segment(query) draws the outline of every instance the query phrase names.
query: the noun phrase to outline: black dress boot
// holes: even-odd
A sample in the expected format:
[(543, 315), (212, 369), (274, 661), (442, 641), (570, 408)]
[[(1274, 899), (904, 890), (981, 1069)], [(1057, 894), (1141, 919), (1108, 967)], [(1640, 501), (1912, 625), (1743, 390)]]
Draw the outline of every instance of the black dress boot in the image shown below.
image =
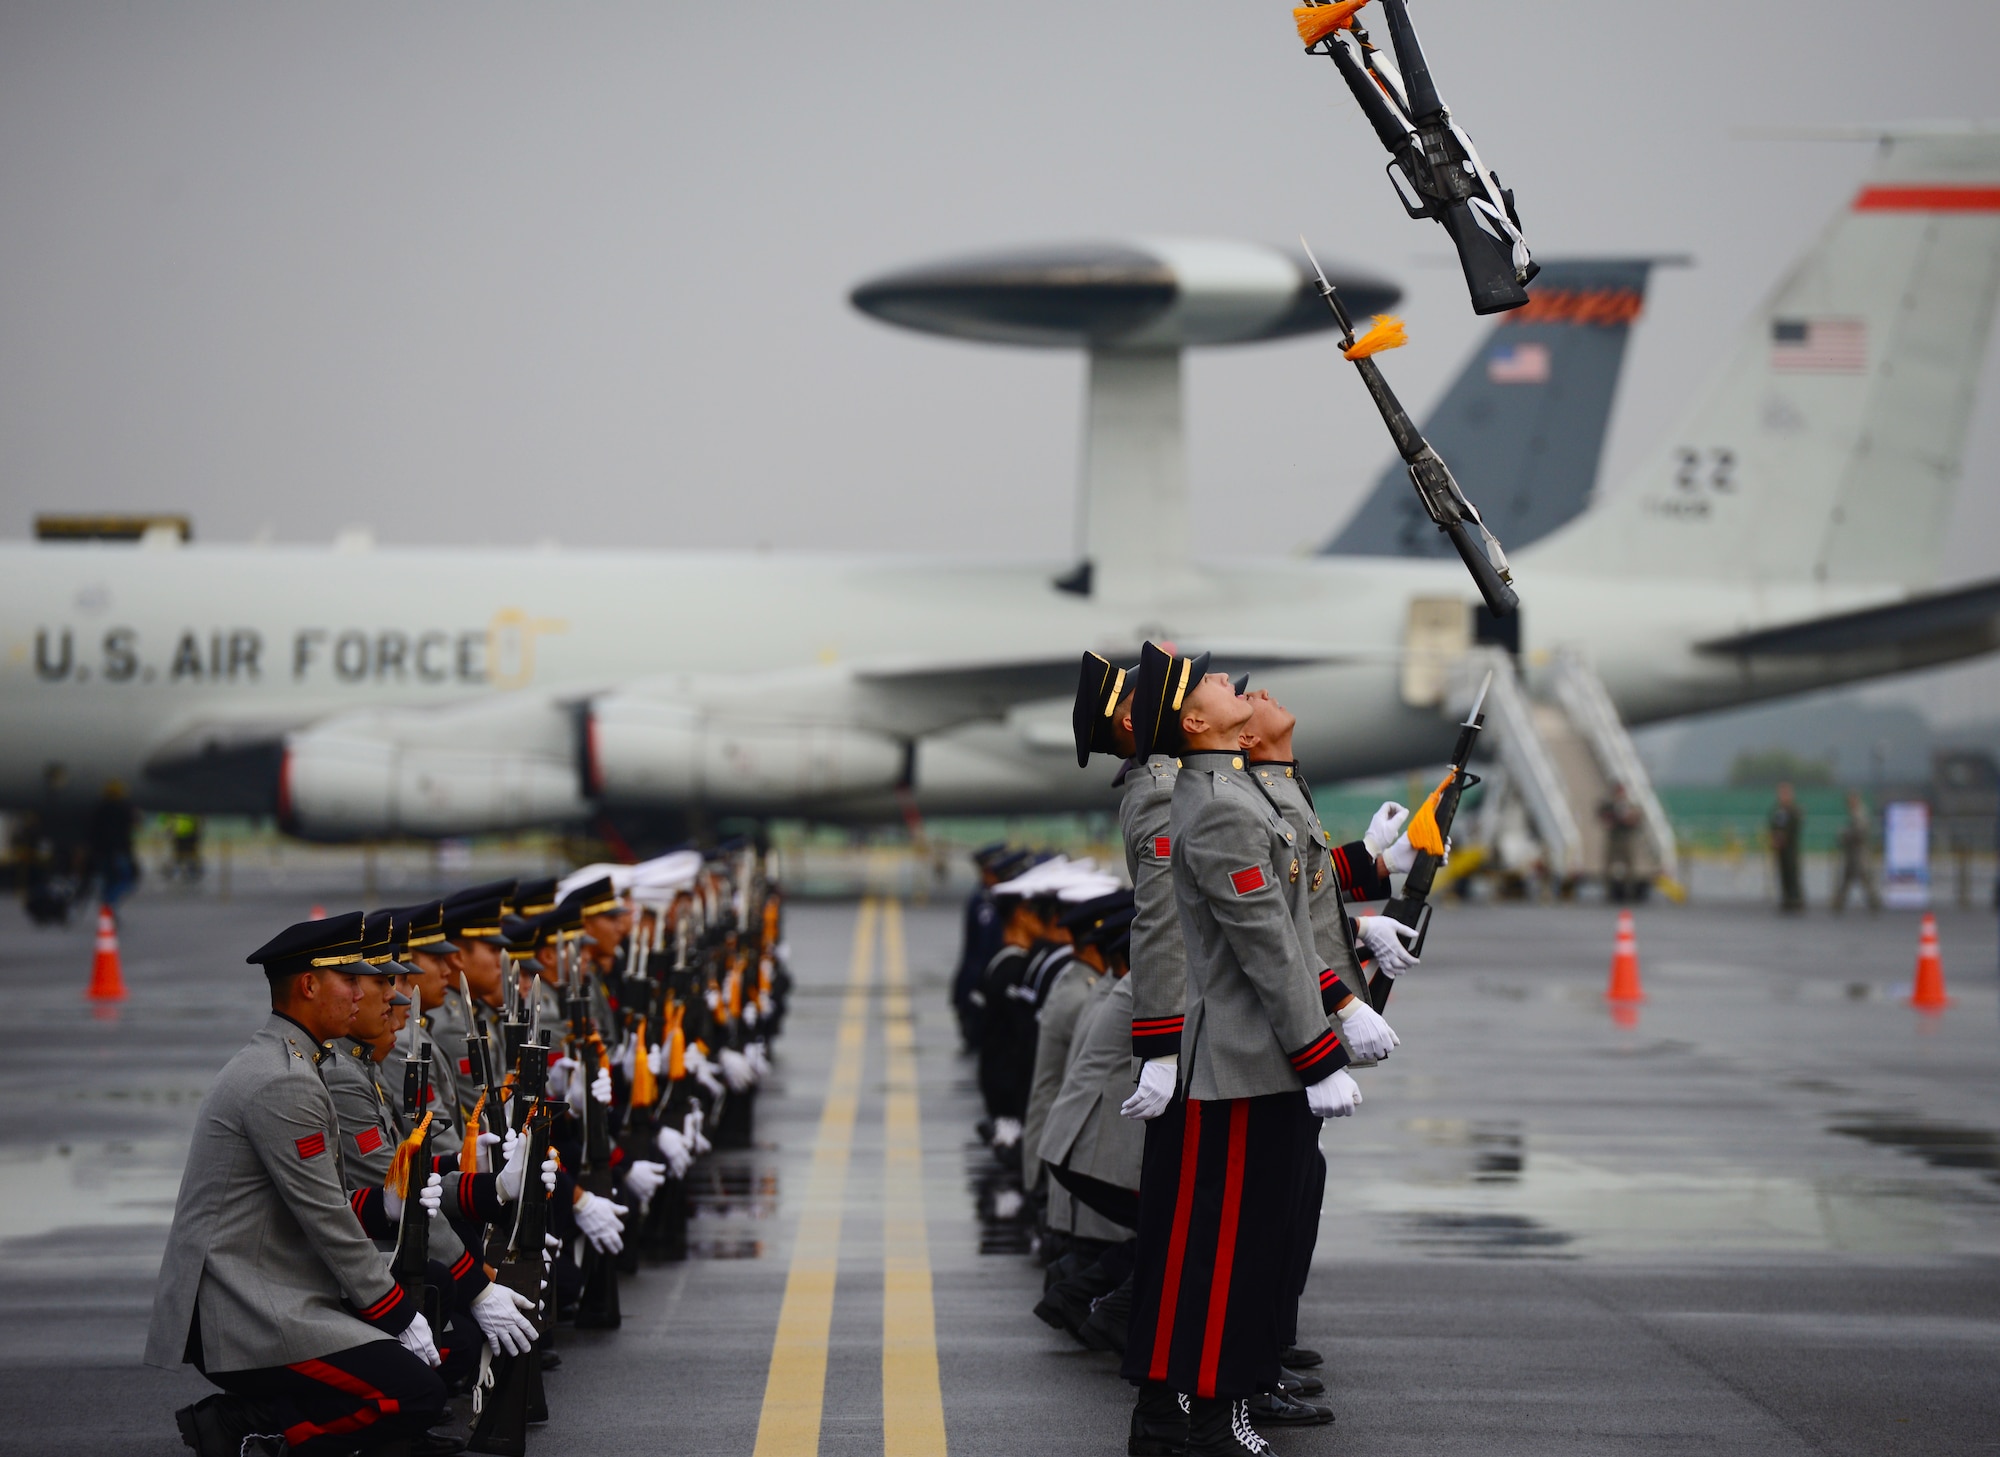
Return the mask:
[(1249, 1398), (1247, 1404), (1249, 1419), (1261, 1425), (1306, 1426), (1327, 1424), (1334, 1420), (1334, 1412), (1328, 1407), (1296, 1399), (1280, 1391), (1272, 1391)]
[(1224, 1398), (1191, 1398), (1190, 1403), (1187, 1457), (1275, 1457), (1275, 1452), (1251, 1424), (1244, 1400)]
[(250, 1453), (282, 1454), (286, 1449), (283, 1421), (265, 1404), (227, 1393), (217, 1393), (175, 1412), (175, 1421), (184, 1443), (202, 1457), (236, 1457)]
[(1125, 1350), (1133, 1296), (1133, 1280), (1128, 1276), (1121, 1284), (1092, 1303), (1089, 1315), (1076, 1330), (1076, 1337), (1088, 1348), (1122, 1355)]
[(1164, 1383), (1148, 1382), (1141, 1385), (1131, 1419), (1128, 1441), (1128, 1457), (1182, 1457), (1188, 1441), (1188, 1413), (1183, 1399)]

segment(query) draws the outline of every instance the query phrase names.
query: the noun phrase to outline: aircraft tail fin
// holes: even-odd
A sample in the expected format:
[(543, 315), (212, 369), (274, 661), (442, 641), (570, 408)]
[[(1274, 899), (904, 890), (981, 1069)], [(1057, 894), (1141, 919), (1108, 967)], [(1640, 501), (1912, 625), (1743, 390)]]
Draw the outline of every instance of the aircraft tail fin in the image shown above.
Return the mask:
[(1934, 580), (2000, 285), (2000, 129), (1890, 130), (1869, 178), (1742, 328), (1728, 357), (1671, 436), (1644, 462), (1635, 480), (1519, 560), (1525, 593), (1539, 564), (1601, 574), (1726, 578), (1747, 582), (1860, 582), (1920, 586)]
[[(1631, 325), (1640, 315), (1652, 266), (1674, 260), (1639, 257), (1545, 260), (1522, 309), (1501, 315), (1421, 427), (1500, 540), (1513, 552), (1548, 534), (1584, 511), (1595, 482)], [(1453, 548), (1424, 513), (1400, 461), (1392, 460), (1362, 504), (1320, 554), (1454, 558)]]

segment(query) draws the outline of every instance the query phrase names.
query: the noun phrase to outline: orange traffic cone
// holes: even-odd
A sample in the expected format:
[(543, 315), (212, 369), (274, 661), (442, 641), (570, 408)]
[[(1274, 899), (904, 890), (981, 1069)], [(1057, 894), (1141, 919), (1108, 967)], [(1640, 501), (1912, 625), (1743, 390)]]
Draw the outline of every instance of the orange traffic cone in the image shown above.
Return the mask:
[(1621, 909), (1618, 918), (1615, 943), (1606, 998), (1615, 1002), (1643, 1002), (1645, 998), (1641, 980), (1634, 919), (1629, 909)]
[(108, 905), (100, 907), (92, 975), (88, 995), (92, 1001), (123, 1001), (127, 994), (122, 978), (120, 954), (113, 910)]
[(1921, 922), (1919, 945), (1911, 996), (1909, 1002), (1912, 1007), (1926, 1011), (1940, 1011), (1951, 1004), (1946, 992), (1935, 918), (1931, 912), (1925, 912)]

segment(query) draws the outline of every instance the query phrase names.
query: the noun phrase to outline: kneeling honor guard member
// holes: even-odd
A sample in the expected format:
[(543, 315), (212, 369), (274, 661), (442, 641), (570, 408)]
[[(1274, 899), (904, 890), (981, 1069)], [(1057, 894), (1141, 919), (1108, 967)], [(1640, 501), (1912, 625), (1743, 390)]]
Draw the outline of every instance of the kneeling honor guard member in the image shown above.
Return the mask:
[[(270, 984), (272, 1012), (248, 1045), (223, 1068), (198, 1111), (154, 1304), (145, 1360), (161, 1367), (190, 1362), (223, 1391), (175, 1414), (185, 1442), (204, 1457), (253, 1451), (329, 1454), (371, 1450), (394, 1442), (415, 1453), (456, 1452), (463, 1438), (427, 1430), (450, 1415), (432, 1330), (370, 1236), (393, 1238), (395, 1224), (365, 1230), (342, 1176), (340, 1125), (321, 1070), (330, 1043), (349, 1034), (363, 992), (353, 969), (363, 961), (363, 917), (359, 912), (294, 925), (246, 959), (263, 967)], [(439, 1195), (433, 1180), (420, 1197), (432, 1209)]]
[(1271, 1450), (1251, 1425), (1249, 1398), (1278, 1389), (1291, 1302), (1304, 1158), (1317, 1119), (1349, 1115), (1359, 1090), (1344, 1069), (1350, 1054), (1324, 1004), (1297, 833), (1252, 782), (1238, 744), (1253, 709), (1223, 674), (1199, 674), (1195, 661), (1144, 646), (1132, 711), (1138, 752), (1179, 757), (1169, 830), (1172, 883), (1186, 960), (1186, 999), (1178, 1062), (1178, 1096), (1184, 1103), (1179, 1175), (1168, 1220), (1149, 1219), (1142, 1204), (1138, 1264), (1160, 1271), (1158, 1285), (1136, 1282), (1124, 1375), (1134, 1382), (1159, 1383), (1190, 1398), (1186, 1452), (1196, 1457), (1251, 1457)]

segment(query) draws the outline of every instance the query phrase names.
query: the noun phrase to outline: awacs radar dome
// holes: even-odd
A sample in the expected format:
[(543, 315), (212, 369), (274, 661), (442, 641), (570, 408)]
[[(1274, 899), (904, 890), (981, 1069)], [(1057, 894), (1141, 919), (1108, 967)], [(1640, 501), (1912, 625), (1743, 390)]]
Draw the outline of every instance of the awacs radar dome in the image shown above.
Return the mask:
[[(856, 308), (888, 323), (956, 338), (1032, 346), (1148, 350), (1268, 340), (1327, 330), (1332, 324), (1304, 255), (1256, 243), (1223, 240), (1163, 239), (1126, 242), (1054, 244), (972, 255), (903, 269), (860, 284), (850, 296)], [(1332, 279), (1357, 315), (1393, 306), (1401, 291), (1384, 279), (1337, 267)]]

